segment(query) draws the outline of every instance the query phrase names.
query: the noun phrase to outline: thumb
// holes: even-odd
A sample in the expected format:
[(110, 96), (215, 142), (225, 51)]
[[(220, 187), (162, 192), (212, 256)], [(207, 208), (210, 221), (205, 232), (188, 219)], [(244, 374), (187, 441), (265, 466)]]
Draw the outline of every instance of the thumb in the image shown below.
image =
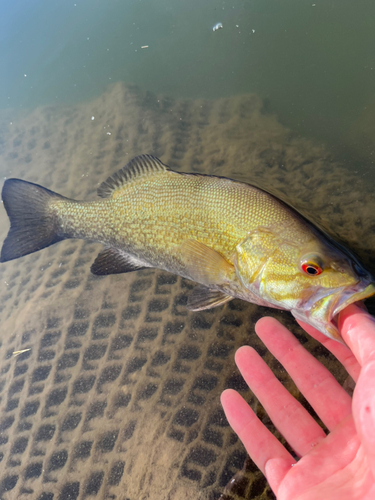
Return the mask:
[(354, 304), (352, 304), (339, 313), (339, 329), (345, 342), (352, 351), (360, 365), (363, 366), (372, 360), (375, 360), (375, 318)]

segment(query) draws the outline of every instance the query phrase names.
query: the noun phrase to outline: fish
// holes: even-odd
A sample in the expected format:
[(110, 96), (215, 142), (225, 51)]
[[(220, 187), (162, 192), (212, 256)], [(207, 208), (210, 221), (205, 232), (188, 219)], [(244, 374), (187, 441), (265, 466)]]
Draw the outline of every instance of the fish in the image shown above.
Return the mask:
[(100, 185), (97, 191), (99, 199), (92, 201), (80, 201), (67, 198), (39, 185), (18, 179), (6, 179), (2, 191), (3, 203), (10, 221), (10, 228), (1, 250), (0, 261), (5, 262), (22, 257), (69, 238), (77, 238), (102, 243), (104, 247), (91, 266), (91, 273), (101, 276), (126, 273), (147, 268), (158, 268), (194, 281), (198, 284), (187, 299), (187, 308), (195, 312), (224, 304), (233, 299), (238, 298), (258, 305), (290, 311), (295, 318), (313, 326), (328, 337), (342, 342), (337, 325), (337, 314), (351, 303), (363, 300), (375, 293), (374, 279), (353, 254), (288, 205), (266, 191), (248, 184), (224, 177), (174, 171), (153, 156), (144, 154), (134, 158)]

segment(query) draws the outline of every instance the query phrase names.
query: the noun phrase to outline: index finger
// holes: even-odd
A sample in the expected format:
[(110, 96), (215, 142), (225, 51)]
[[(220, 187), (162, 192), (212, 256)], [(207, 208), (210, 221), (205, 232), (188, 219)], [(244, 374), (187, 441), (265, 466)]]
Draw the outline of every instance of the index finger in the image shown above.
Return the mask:
[(354, 381), (357, 381), (360, 373), (361, 368), (355, 356), (347, 346), (340, 343), (334, 340), (329, 338), (317, 330), (312, 326), (297, 320), (298, 324), (310, 335), (317, 340), (328, 350), (329, 350), (344, 367), (350, 376), (352, 377)]
[(375, 360), (375, 318), (357, 306), (352, 304), (340, 312), (338, 324), (342, 337), (355, 356), (361, 366), (363, 366), (373, 360)]

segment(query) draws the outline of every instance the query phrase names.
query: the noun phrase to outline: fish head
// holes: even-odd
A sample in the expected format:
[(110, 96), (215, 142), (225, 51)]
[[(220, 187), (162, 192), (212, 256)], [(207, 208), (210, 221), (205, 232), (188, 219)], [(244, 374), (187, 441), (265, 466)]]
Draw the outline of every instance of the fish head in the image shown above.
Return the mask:
[(299, 265), (299, 273), (297, 279), (299, 290), (299, 298), (290, 309), (295, 318), (309, 324), (330, 338), (343, 342), (338, 329), (338, 315), (346, 307), (352, 303), (364, 300), (375, 293), (375, 280), (354, 256), (341, 247), (327, 241), (321, 243), (313, 252), (300, 252)]
[(338, 313), (350, 304), (375, 294), (375, 280), (351, 253), (312, 227), (308, 238), (288, 238), (288, 233), (259, 229), (250, 235), (237, 246), (235, 264), (237, 274), (241, 282), (251, 293), (259, 298), (259, 303), (266, 303), (271, 307), (290, 310), (294, 317), (314, 327), (328, 337), (342, 342), (337, 325)]

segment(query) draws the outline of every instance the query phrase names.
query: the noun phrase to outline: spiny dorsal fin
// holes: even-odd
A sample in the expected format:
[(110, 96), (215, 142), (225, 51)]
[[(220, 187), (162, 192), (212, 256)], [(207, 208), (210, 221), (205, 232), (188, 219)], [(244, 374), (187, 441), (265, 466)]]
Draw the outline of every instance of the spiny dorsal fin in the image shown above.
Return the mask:
[(162, 163), (159, 159), (151, 155), (140, 155), (129, 161), (126, 165), (100, 185), (96, 193), (101, 197), (105, 198), (112, 197), (115, 191), (122, 188), (125, 183), (141, 177), (153, 175), (169, 170), (167, 166)]

